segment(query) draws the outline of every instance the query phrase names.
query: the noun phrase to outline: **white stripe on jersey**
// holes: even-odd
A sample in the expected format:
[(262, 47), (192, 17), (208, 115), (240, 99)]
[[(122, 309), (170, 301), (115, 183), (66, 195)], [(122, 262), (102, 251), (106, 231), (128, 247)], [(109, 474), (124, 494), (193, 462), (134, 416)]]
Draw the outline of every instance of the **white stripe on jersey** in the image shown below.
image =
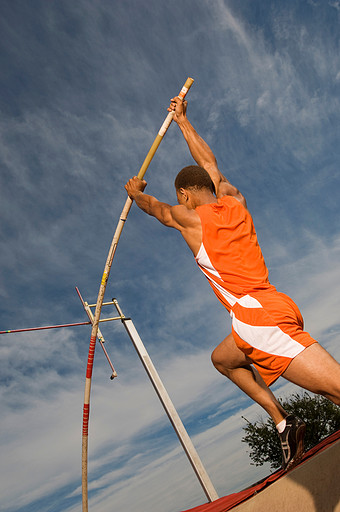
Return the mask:
[[(248, 295), (238, 298), (233, 295), (229, 292), (216, 281), (212, 278), (210, 274), (217, 277), (222, 281), (220, 274), (218, 272), (213, 266), (207, 253), (203, 243), (202, 243), (199, 251), (195, 259), (199, 265), (200, 269), (204, 274), (210, 281), (214, 287), (218, 290), (232, 308), (237, 302), (242, 306), (248, 308), (262, 308), (262, 305), (254, 298)], [(209, 273), (205, 272), (206, 269)]]

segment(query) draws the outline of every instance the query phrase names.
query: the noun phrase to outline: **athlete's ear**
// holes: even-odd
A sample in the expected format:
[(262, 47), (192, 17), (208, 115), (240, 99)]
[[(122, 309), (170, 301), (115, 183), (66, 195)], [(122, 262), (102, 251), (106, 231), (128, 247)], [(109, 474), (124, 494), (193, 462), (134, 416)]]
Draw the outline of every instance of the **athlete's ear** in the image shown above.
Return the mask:
[(185, 189), (181, 187), (179, 190), (179, 192), (184, 200), (187, 202), (189, 198), (189, 196), (186, 189)]

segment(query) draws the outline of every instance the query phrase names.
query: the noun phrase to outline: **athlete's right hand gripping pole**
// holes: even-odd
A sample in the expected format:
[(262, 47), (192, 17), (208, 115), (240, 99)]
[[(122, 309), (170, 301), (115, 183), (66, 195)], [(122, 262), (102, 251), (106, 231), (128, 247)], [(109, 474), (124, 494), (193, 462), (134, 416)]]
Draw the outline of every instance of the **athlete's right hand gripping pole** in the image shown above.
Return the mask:
[[(84, 397), (82, 439), (82, 492), (83, 512), (88, 512), (88, 478), (87, 474), (88, 460), (88, 429), (90, 402), (90, 397), (92, 373), (96, 341), (98, 330), (100, 316), (106, 287), (113, 259), (122, 230), (132, 204), (132, 199), (128, 197), (122, 211), (109, 251), (98, 295), (92, 326), (86, 374), (86, 379)], [(173, 119), (174, 112), (169, 112), (158, 133), (142, 165), (138, 174), (138, 178), (143, 179), (145, 173), (158, 147)], [(184, 99), (194, 80), (188, 77), (178, 96)]]

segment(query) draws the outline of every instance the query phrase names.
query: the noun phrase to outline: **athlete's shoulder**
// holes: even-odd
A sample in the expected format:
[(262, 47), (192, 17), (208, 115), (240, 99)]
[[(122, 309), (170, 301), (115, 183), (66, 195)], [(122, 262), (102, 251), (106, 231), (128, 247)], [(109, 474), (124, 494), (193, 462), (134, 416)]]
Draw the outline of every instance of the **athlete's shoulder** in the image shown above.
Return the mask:
[(222, 205), (241, 204), (242, 204), (239, 199), (238, 200), (235, 196), (229, 195), (223, 195), (218, 197), (218, 204)]
[(233, 198), (240, 202), (246, 209), (247, 207), (246, 199), (236, 187), (232, 185), (226, 180), (226, 181), (221, 182), (221, 183), (218, 190), (217, 197), (219, 199), (229, 197)]
[(229, 206), (239, 206), (243, 208), (247, 209), (247, 205), (245, 200), (243, 196), (225, 195), (223, 195), (218, 197), (218, 203), (222, 205)]
[(184, 227), (188, 227), (196, 224), (200, 222), (200, 218), (198, 214), (194, 209), (190, 209), (183, 205), (175, 205), (171, 207), (171, 214), (174, 220), (179, 224)]

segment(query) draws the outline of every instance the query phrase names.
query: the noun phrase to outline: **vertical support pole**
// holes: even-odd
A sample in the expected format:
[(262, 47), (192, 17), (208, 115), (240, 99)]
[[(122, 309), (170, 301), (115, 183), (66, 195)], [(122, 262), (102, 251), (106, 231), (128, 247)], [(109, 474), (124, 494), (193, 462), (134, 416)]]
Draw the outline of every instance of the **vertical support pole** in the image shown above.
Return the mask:
[(133, 344), (144, 367), (156, 392), (174, 429), (185, 452), (204, 491), (209, 501), (214, 501), (218, 499), (218, 495), (188, 434), (167, 392), (137, 331), (131, 319), (124, 317), (116, 299), (112, 300), (121, 318), (125, 328)]

